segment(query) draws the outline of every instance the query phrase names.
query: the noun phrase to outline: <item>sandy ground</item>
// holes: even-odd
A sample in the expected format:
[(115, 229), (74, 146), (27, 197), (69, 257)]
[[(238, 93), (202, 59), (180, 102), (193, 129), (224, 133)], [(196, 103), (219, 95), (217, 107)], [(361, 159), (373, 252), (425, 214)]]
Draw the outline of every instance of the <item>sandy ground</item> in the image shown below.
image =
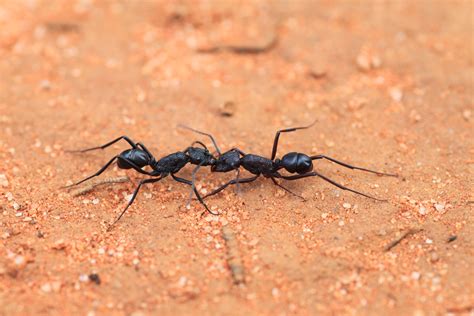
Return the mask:
[[(469, 1), (376, 1), (357, 5), (355, 1), (254, 1), (178, 2), (124, 1), (25, 1), (3, 0), (0, 7), (0, 315), (52, 314), (57, 315), (192, 315), (434, 315), (474, 313), (473, 164), (473, 3)], [(212, 133), (224, 151), (236, 146), (245, 151), (268, 156), (276, 129), (307, 124), (317, 119), (315, 127), (282, 136), (278, 156), (290, 151), (325, 154), (356, 165), (400, 174), (399, 178), (382, 177), (348, 169), (323, 161), (314, 161), (318, 171), (350, 187), (390, 201), (378, 202), (340, 190), (315, 177), (284, 184), (306, 198), (306, 202), (286, 193), (264, 178), (241, 187), (240, 195), (232, 188), (206, 201), (220, 216), (201, 215), (203, 208), (195, 201), (186, 209), (189, 188), (170, 179), (144, 188), (129, 211), (110, 233), (105, 229), (123, 208), (141, 175), (113, 167), (102, 177), (129, 175), (133, 182), (103, 186), (76, 198), (60, 187), (91, 174), (128, 146), (120, 142), (104, 151), (73, 155), (64, 151), (96, 146), (123, 134), (145, 143), (157, 158), (185, 148), (195, 139), (211, 144), (205, 137), (176, 128), (180, 122)], [(205, 194), (235, 174), (211, 174), (206, 168), (198, 174), (198, 189)], [(228, 262), (241, 266), (245, 283), (235, 286)], [(222, 236), (222, 227), (235, 237), (226, 242)], [(179, 174), (190, 178), (191, 165)], [(400, 242), (387, 251), (390, 242), (404, 237)]]

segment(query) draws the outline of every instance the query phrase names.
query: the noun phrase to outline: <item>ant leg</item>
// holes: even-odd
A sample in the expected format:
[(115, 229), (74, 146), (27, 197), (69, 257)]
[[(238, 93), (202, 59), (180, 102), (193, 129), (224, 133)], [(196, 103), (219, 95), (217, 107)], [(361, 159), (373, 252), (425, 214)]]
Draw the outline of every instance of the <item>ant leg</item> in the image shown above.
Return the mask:
[[(205, 208), (210, 214), (214, 215), (218, 215), (218, 213), (215, 213), (210, 210), (205, 203), (199, 193), (195, 187), (194, 188), (193, 190), (196, 196), (199, 201)], [(187, 184), (193, 186), (192, 181), (182, 178), (175, 176), (177, 175), (171, 174), (174, 180), (178, 181), (178, 182)]]
[(316, 119), (314, 122), (307, 126), (290, 128), (286, 129), (278, 130), (275, 136), (273, 146), (271, 157), (271, 158), (269, 159), (274, 160), (276, 155), (279, 139), (280, 135), (280, 133), (291, 132), (298, 130), (305, 129), (312, 127), (316, 122)]
[(118, 156), (115, 156), (108, 162), (98, 171), (94, 174), (76, 183), (69, 185), (63, 187), (63, 188), (67, 188), (78, 185), (90, 179), (100, 175), (102, 173), (114, 162), (114, 160), (118, 158)]
[(313, 171), (305, 174), (299, 175), (289, 176), (285, 176), (281, 175), (281, 178), (288, 180), (295, 180), (307, 177), (315, 176), (319, 177), (328, 182), (341, 189), (349, 191), (354, 193), (360, 195), (379, 201), (382, 201), (387, 202), (387, 200), (383, 199), (379, 199), (374, 197), (355, 190), (346, 187), (328, 178), (323, 175)]
[(111, 228), (119, 221), (126, 211), (131, 205), (134, 201), (137, 195), (139, 190), (143, 184), (158, 182), (164, 178), (162, 175), (162, 177), (154, 179), (145, 179), (140, 181), (131, 198), (126, 207), (121, 213), (115, 221), (111, 224), (107, 230), (110, 231)]
[(304, 201), (306, 201), (307, 200), (303, 197), (293, 192), (277, 182), (274, 177), (270, 176), (270, 177), (274, 184), (278, 186), (287, 192), (303, 200)]
[(199, 134), (207, 136), (210, 138), (218, 154), (221, 155), (221, 152), (213, 136), (210, 134), (197, 130), (185, 125), (181, 124), (179, 124), (178, 127), (184, 128)]
[(192, 199), (192, 195), (193, 195), (195, 189), (196, 175), (199, 169), (202, 165), (203, 164), (198, 164), (194, 169), (192, 173), (192, 188), (191, 188), (188, 201), (186, 205), (190, 205)]
[(65, 151), (67, 152), (74, 153), (78, 152), (82, 153), (94, 150), (100, 149), (104, 149), (123, 139), (129, 143), (132, 148), (136, 148), (137, 146), (131, 139), (126, 136), (121, 136), (101, 146), (94, 147), (86, 149), (81, 150), (77, 150)]
[(342, 162), (330, 157), (323, 155), (316, 155), (311, 157), (312, 160), (321, 159), (326, 159), (335, 163), (343, 166), (350, 169), (355, 169), (364, 171), (372, 173), (379, 175), (390, 176), (394, 177), (398, 177), (398, 175), (396, 174), (392, 174), (384, 173), (377, 171), (372, 170), (360, 167), (350, 165), (346, 163)]
[(248, 178), (244, 178), (236, 180), (236, 179), (230, 181), (226, 183), (220, 187), (210, 193), (206, 194), (203, 198), (204, 199), (208, 197), (212, 196), (218, 193), (227, 187), (227, 186), (232, 185), (238, 183), (247, 183), (255, 181), (260, 175), (256, 175), (256, 176)]
[(235, 180), (237, 180), (236, 187), (236, 193), (237, 195), (241, 195), (241, 189), (239, 179), (240, 173), (240, 169), (237, 169), (236, 172), (236, 176)]
[[(113, 163), (115, 159), (119, 157), (120, 156), (115, 156), (108, 162), (98, 171), (94, 174), (76, 183), (69, 185), (63, 187), (63, 188), (67, 188), (78, 185), (90, 179), (100, 175), (102, 173)], [(120, 158), (122, 159), (128, 163), (133, 169), (140, 173), (145, 175), (156, 176), (153, 173), (143, 170), (131, 161), (125, 158)]]
[(136, 146), (141, 148), (144, 151), (151, 157), (153, 158), (153, 156), (149, 150), (147, 149), (143, 143), (139, 142), (140, 143), (136, 143)]

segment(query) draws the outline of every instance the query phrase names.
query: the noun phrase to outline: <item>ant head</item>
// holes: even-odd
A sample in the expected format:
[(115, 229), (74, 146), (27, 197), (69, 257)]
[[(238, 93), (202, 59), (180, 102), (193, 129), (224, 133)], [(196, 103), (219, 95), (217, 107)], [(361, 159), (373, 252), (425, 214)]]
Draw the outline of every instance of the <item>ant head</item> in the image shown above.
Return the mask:
[(211, 167), (211, 171), (214, 172), (227, 172), (229, 171), (238, 169), (240, 166), (240, 153), (235, 150), (229, 150), (218, 157), (214, 164)]
[(281, 160), (274, 160), (280, 167), (286, 169), (288, 172), (293, 173), (303, 174), (312, 171), (313, 167), (311, 157), (305, 154), (295, 152), (291, 152), (283, 156)]
[(153, 158), (148, 153), (143, 150), (137, 148), (133, 148), (124, 151), (119, 155), (117, 163), (119, 168), (126, 169), (131, 169), (132, 167), (131, 163), (140, 168), (152, 164)]

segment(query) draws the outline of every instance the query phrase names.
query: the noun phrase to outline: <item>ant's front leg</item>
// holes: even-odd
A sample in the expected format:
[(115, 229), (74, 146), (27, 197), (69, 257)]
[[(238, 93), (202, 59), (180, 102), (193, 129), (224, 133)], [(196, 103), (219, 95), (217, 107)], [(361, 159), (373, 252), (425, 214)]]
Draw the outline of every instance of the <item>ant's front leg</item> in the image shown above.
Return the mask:
[(132, 148), (136, 149), (138, 147), (137, 146), (129, 137), (125, 136), (121, 136), (101, 146), (94, 147), (81, 150), (75, 150), (67, 151), (65, 152), (77, 153), (75, 152), (80, 152), (82, 153), (99, 149), (104, 149), (123, 139), (124, 140), (128, 142)]

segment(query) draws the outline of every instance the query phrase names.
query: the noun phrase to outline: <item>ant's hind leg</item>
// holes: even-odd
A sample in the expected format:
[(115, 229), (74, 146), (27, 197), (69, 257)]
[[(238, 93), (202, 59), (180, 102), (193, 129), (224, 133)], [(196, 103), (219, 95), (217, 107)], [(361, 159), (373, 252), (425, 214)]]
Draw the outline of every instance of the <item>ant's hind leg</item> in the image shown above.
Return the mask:
[(342, 185), (328, 178), (323, 175), (316, 172), (310, 172), (308, 173), (299, 175), (289, 176), (283, 176), (282, 174), (281, 178), (287, 180), (295, 180), (303, 178), (315, 176), (319, 177), (337, 187), (343, 190), (346, 190), (352, 192), (356, 194), (361, 195), (374, 200), (385, 202), (387, 202), (387, 200), (383, 199), (379, 199), (375, 197), (366, 194), (349, 188)]
[(350, 165), (346, 163), (342, 162), (330, 157), (323, 155), (316, 155), (311, 157), (312, 160), (321, 159), (325, 159), (345, 167), (354, 170), (354, 169), (372, 173), (379, 175), (398, 177), (398, 175), (396, 174), (390, 174), (372, 170), (360, 167)]
[(303, 197), (293, 192), (282, 185), (278, 183), (274, 177), (270, 177), (274, 184), (278, 186), (287, 192), (303, 200), (304, 201), (306, 201), (307, 200)]
[(94, 147), (81, 150), (73, 150), (67, 151), (65, 152), (75, 153), (79, 152), (82, 153), (86, 152), (100, 149), (104, 149), (123, 139), (124, 140), (128, 142), (132, 148), (137, 148), (137, 146), (131, 139), (126, 136), (121, 136), (101, 146)]

